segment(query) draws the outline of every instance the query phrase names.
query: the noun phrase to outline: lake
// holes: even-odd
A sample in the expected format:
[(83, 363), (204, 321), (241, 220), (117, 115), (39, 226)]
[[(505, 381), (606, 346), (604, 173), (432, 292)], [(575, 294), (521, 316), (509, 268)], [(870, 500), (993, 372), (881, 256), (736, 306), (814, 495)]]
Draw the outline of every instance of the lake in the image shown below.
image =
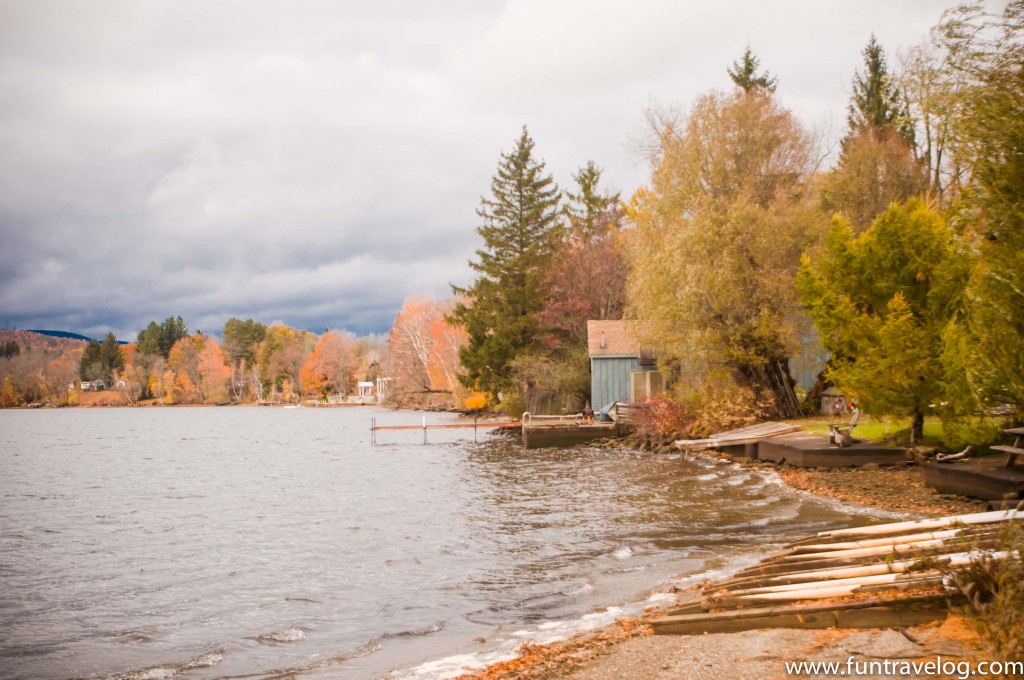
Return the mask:
[[(290, 673), (306, 678), (374, 678), (390, 672), (410, 677), (440, 677), (464, 664), (501, 658), (524, 640), (542, 641), (605, 623), (658, 601), (673, 583), (692, 583), (748, 565), (776, 545), (813, 532), (866, 521), (865, 512), (787, 489), (773, 474), (683, 457), (591, 448), (525, 450), (515, 439), (463, 430), (430, 430), (426, 445), (421, 431), (379, 432), (377, 445), (370, 444), (370, 419), (382, 424), (419, 424), (423, 414), (367, 408), (219, 408), (0, 410), (0, 679), (93, 677), (166, 678), (262, 677)], [(429, 423), (456, 422), (455, 415), (428, 414)]]

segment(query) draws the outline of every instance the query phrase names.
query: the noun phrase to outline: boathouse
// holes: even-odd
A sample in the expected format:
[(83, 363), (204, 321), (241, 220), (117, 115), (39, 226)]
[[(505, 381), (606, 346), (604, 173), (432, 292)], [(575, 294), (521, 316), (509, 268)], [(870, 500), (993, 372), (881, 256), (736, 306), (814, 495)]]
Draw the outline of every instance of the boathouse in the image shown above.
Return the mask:
[(662, 376), (656, 369), (654, 352), (641, 347), (635, 331), (635, 322), (620, 320), (588, 320), (588, 351), (591, 368), (591, 401), (596, 411), (614, 402), (633, 403), (644, 402), (661, 394), (663, 387)]

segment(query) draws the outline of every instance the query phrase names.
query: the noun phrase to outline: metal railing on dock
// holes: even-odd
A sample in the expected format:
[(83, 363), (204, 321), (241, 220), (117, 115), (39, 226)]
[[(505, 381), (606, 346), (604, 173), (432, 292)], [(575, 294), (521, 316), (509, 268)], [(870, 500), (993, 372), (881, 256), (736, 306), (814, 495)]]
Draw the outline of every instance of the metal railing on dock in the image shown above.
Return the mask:
[(378, 425), (375, 417), (371, 419), (371, 444), (377, 444), (377, 431), (423, 430), (423, 443), (427, 444), (427, 431), (433, 429), (473, 429), (475, 443), (479, 429), (512, 429), (521, 427), (521, 423), (517, 421), (486, 421), (480, 422), (475, 417), (472, 423), (454, 423), (428, 424), (425, 415), (420, 425)]

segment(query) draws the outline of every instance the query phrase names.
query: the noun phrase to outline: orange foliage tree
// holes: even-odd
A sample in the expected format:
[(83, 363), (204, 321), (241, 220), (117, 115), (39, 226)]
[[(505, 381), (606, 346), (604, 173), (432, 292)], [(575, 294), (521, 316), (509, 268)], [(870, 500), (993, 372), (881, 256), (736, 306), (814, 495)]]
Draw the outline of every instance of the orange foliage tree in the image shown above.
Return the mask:
[(226, 401), (228, 385), (231, 375), (230, 369), (226, 364), (225, 356), (215, 338), (198, 334), (179, 339), (172, 347), (167, 360), (167, 367), (174, 372), (173, 387), (175, 400), (190, 401), (197, 401), (201, 403)]
[(466, 329), (447, 323), (446, 318), (454, 309), (455, 303), (451, 300), (436, 301), (431, 295), (408, 297), (397, 316), (388, 337), (389, 373), (398, 385), (401, 392), (451, 392), (456, 398), (462, 389), (457, 378), (459, 366), (459, 350), (467, 341)]
[(315, 344), (313, 350), (303, 364), (300, 373), (301, 384), (307, 392), (313, 392), (324, 398), (333, 393), (346, 394), (350, 389), (354, 373), (357, 367), (356, 344), (354, 338), (348, 333), (341, 335), (328, 331)]

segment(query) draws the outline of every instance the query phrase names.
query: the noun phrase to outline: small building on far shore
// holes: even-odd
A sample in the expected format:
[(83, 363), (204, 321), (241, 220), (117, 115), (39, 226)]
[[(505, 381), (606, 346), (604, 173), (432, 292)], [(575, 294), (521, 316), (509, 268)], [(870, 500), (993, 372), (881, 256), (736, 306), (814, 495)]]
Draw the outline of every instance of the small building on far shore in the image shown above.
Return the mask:
[(659, 396), (663, 390), (662, 376), (657, 370), (654, 352), (641, 347), (635, 331), (636, 322), (623, 320), (587, 320), (588, 351), (591, 367), (591, 403), (596, 411), (614, 402), (632, 403), (643, 402)]

